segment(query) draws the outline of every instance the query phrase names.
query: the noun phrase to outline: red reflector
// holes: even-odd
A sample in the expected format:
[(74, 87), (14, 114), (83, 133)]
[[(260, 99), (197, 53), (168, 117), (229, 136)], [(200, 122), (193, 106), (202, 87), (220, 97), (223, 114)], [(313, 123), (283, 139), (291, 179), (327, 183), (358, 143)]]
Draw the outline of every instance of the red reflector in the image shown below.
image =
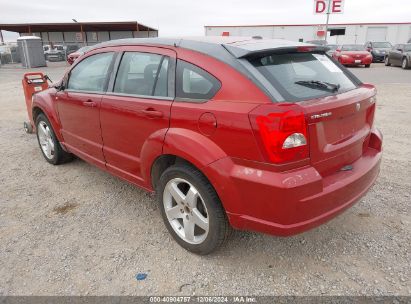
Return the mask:
[[(270, 113), (266, 115), (260, 115), (256, 117), (256, 121), (263, 145), (267, 153), (269, 160), (275, 163), (280, 163), (300, 160), (308, 157), (309, 153), (307, 142), (307, 128), (304, 114), (301, 112), (297, 112), (290, 110), (289, 111), (277, 113)], [(294, 134), (298, 136), (297, 137), (305, 139), (305, 143), (300, 141), (299, 145), (285, 147), (284, 144), (287, 138)]]

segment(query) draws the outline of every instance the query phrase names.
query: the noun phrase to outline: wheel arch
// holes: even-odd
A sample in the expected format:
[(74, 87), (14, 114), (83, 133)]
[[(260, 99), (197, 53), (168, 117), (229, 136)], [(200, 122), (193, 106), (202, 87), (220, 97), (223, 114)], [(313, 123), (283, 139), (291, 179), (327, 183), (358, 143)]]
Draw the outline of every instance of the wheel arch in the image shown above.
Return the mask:
[(58, 117), (57, 112), (55, 105), (51, 99), (50, 94), (44, 95), (45, 93), (42, 92), (34, 95), (35, 97), (33, 101), (32, 108), (32, 114), (34, 129), (36, 128), (35, 124), (37, 118), (41, 113), (45, 115), (50, 122), (57, 138), (60, 142), (64, 142), (61, 132), (60, 122)]
[[(146, 186), (155, 190), (155, 184), (161, 174), (168, 166), (172, 165), (177, 161), (186, 162), (202, 172), (202, 168), (217, 160), (227, 156), (225, 152), (214, 142), (209, 138), (201, 134), (191, 130), (179, 128), (172, 128), (159, 130), (147, 139), (143, 146), (141, 154), (141, 174)], [(161, 173), (157, 173), (159, 169)]]

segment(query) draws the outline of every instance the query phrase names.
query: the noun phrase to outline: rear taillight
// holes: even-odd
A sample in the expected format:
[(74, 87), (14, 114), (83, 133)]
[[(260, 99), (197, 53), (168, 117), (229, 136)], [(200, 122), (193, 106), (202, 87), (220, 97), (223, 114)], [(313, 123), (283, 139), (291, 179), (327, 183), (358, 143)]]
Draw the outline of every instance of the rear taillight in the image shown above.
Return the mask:
[[(277, 164), (301, 160), (309, 157), (307, 127), (304, 113), (293, 107), (284, 107), (285, 112), (270, 112), (266, 114), (262, 114), (260, 110), (255, 111), (250, 114), (251, 122), (256, 133), (257, 133), (264, 151), (269, 161)], [(275, 109), (277, 110), (281, 109), (281, 106)]]

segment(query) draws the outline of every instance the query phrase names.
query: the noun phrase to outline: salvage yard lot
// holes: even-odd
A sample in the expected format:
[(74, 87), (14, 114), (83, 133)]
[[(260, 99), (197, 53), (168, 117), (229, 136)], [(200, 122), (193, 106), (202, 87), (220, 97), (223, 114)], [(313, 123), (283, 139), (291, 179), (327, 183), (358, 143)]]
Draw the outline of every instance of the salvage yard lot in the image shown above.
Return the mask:
[[(155, 294), (172, 295), (355, 295), (411, 295), (411, 256), (410, 252), (411, 234), (410, 198), (411, 194), (411, 71), (374, 63), (370, 69), (358, 68), (351, 69), (362, 81), (377, 84), (378, 94), (376, 124), (384, 134), (384, 156), (380, 175), (375, 185), (359, 203), (327, 224), (298, 236), (283, 238), (248, 232), (236, 232), (225, 247), (213, 255), (202, 257), (188, 253), (174, 242), (163, 224), (156, 202), (149, 194), (78, 159), (62, 166), (50, 166), (41, 155), (35, 135), (24, 134), (22, 126), (27, 116), (21, 84), (22, 75), (28, 70), (1, 66), (0, 72), (0, 295), (151, 295)], [(61, 63), (54, 63), (43, 69), (53, 80), (61, 77), (66, 67)], [(137, 282), (135, 275), (141, 272), (149, 274), (145, 280)]]

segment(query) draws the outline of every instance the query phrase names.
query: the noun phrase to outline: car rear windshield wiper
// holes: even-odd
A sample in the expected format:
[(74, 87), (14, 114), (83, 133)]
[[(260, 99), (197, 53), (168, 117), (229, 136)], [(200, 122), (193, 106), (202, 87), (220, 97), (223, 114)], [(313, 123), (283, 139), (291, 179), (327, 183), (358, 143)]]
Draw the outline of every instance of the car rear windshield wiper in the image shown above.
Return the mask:
[(305, 86), (312, 88), (329, 91), (333, 92), (337, 92), (339, 90), (340, 86), (339, 84), (334, 84), (322, 81), (316, 80), (312, 80), (310, 81), (296, 81), (295, 84), (297, 84)]

